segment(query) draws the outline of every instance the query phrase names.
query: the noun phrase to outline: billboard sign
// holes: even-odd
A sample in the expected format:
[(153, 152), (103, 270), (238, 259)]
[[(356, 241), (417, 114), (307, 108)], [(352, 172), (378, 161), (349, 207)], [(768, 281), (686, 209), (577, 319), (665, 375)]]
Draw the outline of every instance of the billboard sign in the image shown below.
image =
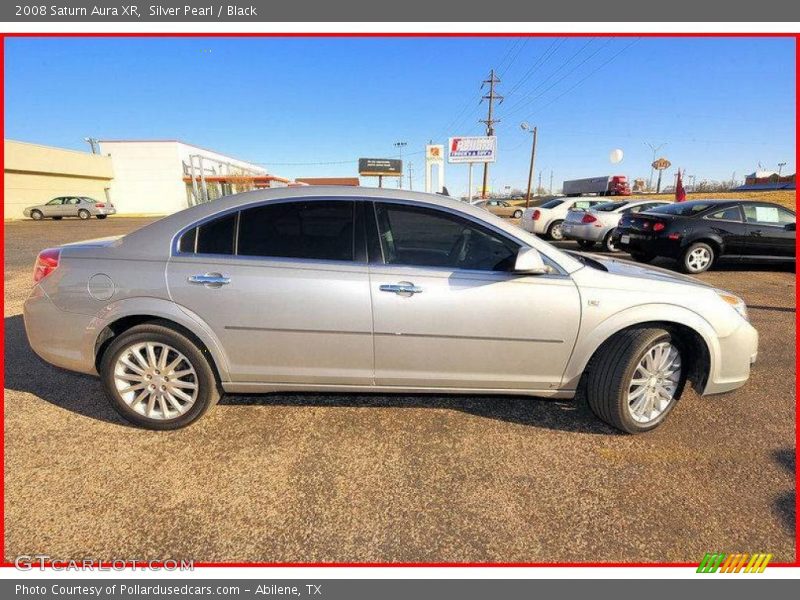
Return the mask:
[(449, 138), (448, 151), (448, 163), (478, 163), (495, 162), (496, 158), (496, 136), (474, 136), (470, 137), (457, 137)]
[(359, 158), (359, 176), (393, 176), (397, 177), (402, 176), (402, 161), (398, 159), (368, 158)]
[(440, 163), (444, 161), (444, 145), (435, 145), (431, 144), (426, 146), (426, 162)]
[(654, 169), (659, 171), (668, 169), (671, 165), (671, 162), (666, 159), (662, 157), (652, 163), (651, 165)]

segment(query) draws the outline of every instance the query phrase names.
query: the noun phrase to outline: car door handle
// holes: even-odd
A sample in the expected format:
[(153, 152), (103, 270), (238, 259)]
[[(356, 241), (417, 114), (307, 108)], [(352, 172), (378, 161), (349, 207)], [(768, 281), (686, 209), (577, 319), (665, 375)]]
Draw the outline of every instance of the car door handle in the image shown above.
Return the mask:
[(199, 274), (190, 276), (187, 280), (191, 283), (202, 284), (208, 287), (217, 288), (230, 283), (232, 279), (219, 273), (207, 273), (205, 274)]
[(396, 284), (383, 284), (379, 286), (380, 291), (394, 293), (404, 296), (412, 296), (423, 291), (422, 288), (419, 287), (410, 282), (400, 282)]

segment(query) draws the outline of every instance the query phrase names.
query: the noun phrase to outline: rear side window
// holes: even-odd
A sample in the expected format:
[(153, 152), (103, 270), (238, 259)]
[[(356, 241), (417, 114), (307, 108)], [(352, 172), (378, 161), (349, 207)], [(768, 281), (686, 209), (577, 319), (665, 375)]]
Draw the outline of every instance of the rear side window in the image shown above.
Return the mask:
[(237, 213), (232, 213), (200, 225), (184, 234), (179, 243), (179, 249), (183, 252), (193, 252), (196, 247), (196, 253), (207, 254), (217, 254), (228, 255), (234, 253), (234, 238)]
[(238, 242), (238, 254), (249, 256), (280, 257), (346, 261), (352, 261), (354, 256), (354, 201), (312, 201), (269, 204), (244, 210), (241, 214)]
[(708, 216), (709, 219), (732, 221), (741, 221), (741, 216), (739, 208), (737, 206), (733, 206), (713, 213)]
[(544, 203), (539, 207), (542, 208), (549, 209), (554, 208), (558, 206), (564, 202), (564, 200), (560, 199), (554, 199)]
[(620, 201), (616, 202), (608, 202), (593, 206), (593, 210), (597, 211), (606, 212), (611, 212), (628, 204), (628, 201)]

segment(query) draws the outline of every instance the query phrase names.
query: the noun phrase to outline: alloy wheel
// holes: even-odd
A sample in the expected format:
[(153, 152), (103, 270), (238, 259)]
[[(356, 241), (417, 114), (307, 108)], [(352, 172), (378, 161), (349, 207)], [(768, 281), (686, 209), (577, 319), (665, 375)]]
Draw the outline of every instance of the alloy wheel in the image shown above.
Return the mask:
[(674, 400), (681, 378), (681, 357), (679, 349), (669, 342), (660, 342), (648, 349), (635, 369), (628, 390), (627, 405), (630, 416), (639, 424), (648, 424), (659, 418)]
[(701, 246), (694, 249), (686, 256), (686, 263), (690, 270), (694, 272), (699, 272), (705, 270), (709, 265), (712, 259), (712, 256), (710, 252), (707, 248)]
[(194, 404), (197, 399), (199, 390), (197, 374), (193, 365), (183, 354), (168, 344), (157, 342), (146, 342), (131, 344), (119, 354), (114, 367), (114, 384), (120, 397), (131, 409), (145, 417), (157, 420), (172, 420), (186, 413)]
[(550, 235), (553, 240), (559, 241), (563, 240), (563, 232), (561, 223), (557, 223), (551, 227), (550, 231)]

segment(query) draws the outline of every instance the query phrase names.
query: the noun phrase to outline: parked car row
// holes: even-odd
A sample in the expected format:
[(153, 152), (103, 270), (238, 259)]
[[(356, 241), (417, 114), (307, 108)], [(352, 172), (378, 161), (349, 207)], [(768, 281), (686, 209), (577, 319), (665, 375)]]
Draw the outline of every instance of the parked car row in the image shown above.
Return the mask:
[(107, 201), (100, 201), (84, 196), (65, 196), (55, 198), (46, 203), (25, 208), (23, 212), (24, 216), (38, 221), (47, 218), (59, 220), (65, 217), (76, 217), (86, 221), (93, 216), (99, 219), (104, 219), (108, 216), (116, 214), (116, 210), (112, 203)]

